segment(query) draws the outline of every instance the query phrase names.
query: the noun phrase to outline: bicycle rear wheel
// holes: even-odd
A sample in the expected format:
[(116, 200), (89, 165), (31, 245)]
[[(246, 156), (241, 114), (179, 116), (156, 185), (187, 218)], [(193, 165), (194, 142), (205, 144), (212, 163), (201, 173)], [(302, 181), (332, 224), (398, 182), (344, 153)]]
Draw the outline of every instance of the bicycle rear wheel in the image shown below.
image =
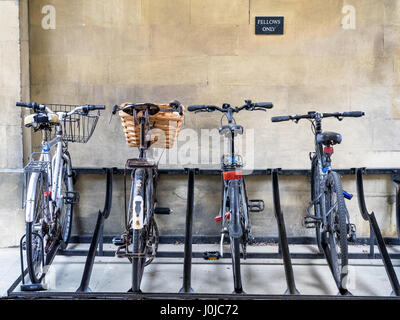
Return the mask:
[(240, 199), (239, 188), (238, 181), (234, 180), (230, 182), (229, 200), (230, 198), (230, 210), (231, 214), (229, 230), (230, 236), (230, 243), (232, 263), (232, 267), (234, 283), (234, 293), (242, 293), (243, 291), (241, 277), (240, 252), (241, 241), (243, 233), (240, 217), (240, 205), (239, 207)]
[[(62, 207), (57, 218), (57, 222), (59, 226), (60, 234), (60, 239), (63, 243), (63, 249), (66, 249), (70, 238), (73, 212), (73, 203), (70, 201), (65, 201), (65, 199)], [(64, 161), (62, 172), (61, 193), (64, 197), (67, 196), (67, 199), (73, 192), (73, 181), (71, 161), (70, 162), (69, 154), (67, 154), (69, 161), (67, 162)]]
[[(311, 166), (311, 201), (313, 201), (319, 196), (320, 192), (320, 190), (318, 176), (317, 157), (314, 155)], [(318, 246), (320, 252), (322, 253), (323, 251), (321, 243), (321, 223), (316, 223), (316, 242)], [(317, 207), (320, 204), (314, 204), (314, 214), (316, 218), (320, 218), (320, 212)]]
[(131, 191), (130, 208), (129, 210), (130, 214), (130, 228), (132, 231), (132, 255), (133, 253), (132, 262), (132, 291), (137, 293), (141, 292), (140, 287), (145, 265), (146, 255), (146, 225), (138, 229), (134, 228), (134, 221), (139, 221), (139, 219), (134, 219), (134, 215), (143, 217), (146, 211), (146, 204), (144, 191), (145, 189), (146, 174), (145, 169), (139, 168), (135, 170), (135, 172)]
[(46, 175), (42, 172), (32, 174), (29, 184), (29, 187), (35, 188), (32, 200), (33, 212), (33, 217), (32, 221), (26, 222), (26, 229), (25, 242), (26, 248), (27, 266), (29, 277), (32, 283), (40, 283), (43, 277), (44, 257), (44, 246), (43, 239), (48, 231), (48, 227), (45, 222), (45, 217), (48, 204), (47, 195)]
[(347, 290), (348, 262), (347, 224), (346, 219), (346, 208), (340, 178), (336, 172), (330, 172), (327, 179), (326, 212), (330, 212), (327, 218), (329, 225), (327, 233), (327, 243), (331, 254), (333, 270), (338, 281), (340, 281), (340, 287)]

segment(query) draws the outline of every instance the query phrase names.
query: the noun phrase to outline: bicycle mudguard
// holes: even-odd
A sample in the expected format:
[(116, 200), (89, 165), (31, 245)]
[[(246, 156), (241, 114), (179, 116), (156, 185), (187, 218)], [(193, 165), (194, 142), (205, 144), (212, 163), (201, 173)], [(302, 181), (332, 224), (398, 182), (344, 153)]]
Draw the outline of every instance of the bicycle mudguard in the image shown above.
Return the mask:
[(229, 188), (230, 204), (230, 209), (231, 215), (230, 222), (228, 228), (229, 232), (229, 236), (233, 238), (238, 238), (242, 237), (243, 234), (240, 221), (239, 208), (239, 189), (238, 180), (232, 180)]
[(133, 229), (142, 229), (144, 220), (144, 194), (145, 172), (143, 169), (136, 169), (135, 176), (132, 187), (133, 192), (133, 196), (131, 196), (130, 208), (129, 208), (131, 216), (131, 225)]

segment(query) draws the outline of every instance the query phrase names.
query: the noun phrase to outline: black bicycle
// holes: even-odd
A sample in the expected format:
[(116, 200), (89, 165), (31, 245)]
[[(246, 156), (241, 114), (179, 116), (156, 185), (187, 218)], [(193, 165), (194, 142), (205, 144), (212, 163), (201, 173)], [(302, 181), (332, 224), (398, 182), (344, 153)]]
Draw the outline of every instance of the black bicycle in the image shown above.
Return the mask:
[[(348, 241), (354, 241), (356, 236), (355, 225), (350, 223), (350, 217), (344, 199), (351, 199), (352, 195), (346, 192), (342, 189), (341, 180), (339, 174), (331, 169), (331, 157), (334, 151), (333, 146), (342, 142), (342, 136), (337, 132), (322, 132), (322, 119), (330, 117), (334, 117), (340, 121), (347, 117), (360, 117), (364, 115), (364, 112), (358, 111), (349, 112), (321, 113), (312, 111), (304, 115), (280, 116), (270, 118), (274, 122), (278, 122), (292, 120), (296, 123), (302, 119), (308, 119), (311, 123), (312, 131), (315, 137), (315, 152), (310, 153), (311, 167), (311, 201), (308, 207), (304, 222), (306, 227), (316, 229), (316, 239), (320, 251), (324, 253), (329, 263), (330, 268), (341, 295), (348, 292), (346, 287), (348, 272)], [(309, 212), (314, 206), (314, 213)]]
[[(141, 293), (140, 287), (145, 265), (147, 267), (153, 260), (157, 253), (159, 238), (159, 233), (154, 214), (170, 214), (172, 209), (157, 207), (156, 191), (158, 176), (158, 163), (147, 158), (146, 152), (157, 140), (151, 136), (150, 130), (157, 129), (156, 122), (161, 122), (160, 127), (164, 127), (175, 118), (180, 120), (183, 115), (183, 108), (178, 101), (174, 101), (164, 107), (151, 103), (139, 103), (135, 104), (127, 103), (120, 106), (114, 105), (112, 112), (113, 115), (119, 110), (128, 145), (139, 147), (139, 157), (127, 160), (125, 167), (125, 172), (131, 169), (132, 184), (128, 207), (125, 199), (125, 225), (126, 231), (120, 236), (114, 238), (113, 242), (118, 248), (115, 256), (128, 258), (132, 264), (132, 286), (130, 292)], [(161, 113), (165, 114), (165, 117), (155, 117)], [(171, 130), (169, 132), (167, 139), (171, 139)], [(124, 180), (125, 191), (126, 195), (126, 180)], [(172, 147), (172, 140), (168, 147)], [(168, 118), (167, 114), (172, 114)]]
[[(246, 245), (251, 243), (253, 240), (248, 212), (260, 212), (264, 210), (264, 202), (261, 200), (248, 200), (245, 182), (242, 172), (243, 163), (241, 155), (235, 154), (235, 136), (239, 134), (243, 134), (243, 127), (234, 121), (233, 114), (238, 113), (242, 110), (252, 111), (257, 110), (265, 111), (272, 108), (273, 104), (269, 102), (252, 103), (251, 100), (246, 100), (244, 105), (240, 107), (232, 107), (228, 104), (223, 104), (222, 108), (212, 105), (197, 105), (189, 106), (187, 110), (197, 113), (218, 111), (223, 113), (219, 130), (220, 135), (225, 135), (228, 139), (229, 154), (223, 155), (221, 163), (222, 169), (222, 200), (220, 212), (215, 219), (222, 224), (221, 235), (220, 252), (205, 252), (204, 254), (206, 259), (217, 259), (223, 256), (223, 247), (224, 237), (228, 236), (230, 240), (231, 255), (232, 261), (234, 285), (234, 293), (243, 293), (241, 277), (240, 264), (241, 248), (243, 254), (243, 258), (246, 259)], [(222, 118), (227, 117), (228, 125), (222, 125)]]

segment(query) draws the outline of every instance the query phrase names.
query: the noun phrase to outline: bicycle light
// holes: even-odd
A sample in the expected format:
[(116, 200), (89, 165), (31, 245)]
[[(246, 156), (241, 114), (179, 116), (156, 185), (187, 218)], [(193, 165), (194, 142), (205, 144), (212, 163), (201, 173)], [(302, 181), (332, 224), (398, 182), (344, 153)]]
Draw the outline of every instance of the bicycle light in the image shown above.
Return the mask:
[(333, 154), (334, 150), (333, 147), (324, 147), (324, 153), (329, 154)]

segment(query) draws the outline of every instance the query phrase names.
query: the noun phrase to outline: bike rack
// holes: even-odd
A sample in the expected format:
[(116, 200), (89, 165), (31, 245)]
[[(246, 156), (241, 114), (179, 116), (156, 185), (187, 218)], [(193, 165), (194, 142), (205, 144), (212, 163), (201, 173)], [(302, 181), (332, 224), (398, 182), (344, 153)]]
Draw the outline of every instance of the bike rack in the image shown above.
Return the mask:
[(400, 287), (398, 279), (394, 269), (389, 255), (386, 247), (378, 224), (376, 220), (374, 212), (369, 213), (366, 206), (363, 184), (363, 173), (365, 172), (365, 168), (357, 168), (356, 171), (356, 180), (357, 184), (358, 200), (360, 212), (364, 220), (369, 222), (370, 226), (371, 238), (371, 246), (375, 245), (374, 244), (374, 238), (376, 240), (386, 272), (393, 290), (391, 295), (400, 296)]
[(92, 271), (94, 263), (96, 252), (100, 242), (99, 254), (103, 256), (103, 233), (104, 221), (108, 218), (111, 211), (112, 199), (112, 181), (113, 175), (112, 169), (108, 168), (104, 170), (106, 170), (107, 181), (106, 179), (106, 192), (105, 203), (103, 211), (99, 210), (96, 224), (92, 239), (86, 261), (85, 266), (80, 285), (76, 292), (90, 292), (89, 284)]
[(396, 193), (396, 216), (397, 234), (397, 235), (400, 240), (400, 173), (395, 173), (392, 175), (392, 179), (394, 183), (395, 183), (397, 188)]
[[(80, 285), (76, 292), (13, 292), (20, 282), (24, 283), (24, 277), (27, 273), (27, 269), (23, 270), (22, 264), (21, 275), (16, 279), (7, 292), (9, 298), (44, 298), (48, 297), (95, 298), (107, 296), (125, 299), (166, 298), (181, 299), (202, 298), (223, 299), (244, 299), (252, 297), (266, 299), (303, 299), (313, 299), (313, 296), (301, 296), (296, 289), (291, 259), (319, 259), (325, 256), (321, 253), (294, 253), (290, 254), (288, 244), (315, 244), (315, 239), (303, 237), (287, 238), (284, 220), (280, 202), (278, 175), (290, 176), (295, 175), (309, 175), (311, 171), (304, 169), (260, 169), (252, 171), (251, 175), (271, 175), (272, 179), (274, 206), (279, 234), (279, 238), (264, 237), (256, 238), (256, 241), (279, 242), (279, 253), (264, 253), (258, 252), (248, 253), (248, 258), (258, 258), (283, 259), (287, 286), (286, 295), (256, 295), (248, 294), (241, 296), (230, 294), (196, 294), (191, 287), (191, 272), (192, 258), (200, 258), (204, 255), (200, 252), (192, 252), (192, 243), (211, 243), (220, 238), (210, 239), (192, 235), (194, 203), (194, 178), (195, 174), (204, 175), (221, 175), (221, 170), (185, 169), (159, 169), (159, 173), (163, 175), (187, 175), (188, 188), (185, 237), (174, 236), (170, 239), (165, 237), (167, 244), (185, 240), (184, 252), (158, 252), (157, 257), (184, 258), (183, 275), (183, 284), (179, 294), (169, 293), (143, 293), (139, 294), (110, 292), (111, 293), (95, 292), (90, 292), (89, 284), (96, 254), (111, 257), (116, 253), (112, 250), (103, 250), (103, 242), (111, 242), (111, 236), (103, 236), (103, 226), (111, 211), (112, 185), (113, 175), (124, 175), (124, 169), (112, 168), (73, 168), (74, 174), (106, 174), (107, 180), (105, 203), (103, 211), (99, 211), (95, 228), (92, 237), (85, 237), (90, 243), (90, 250), (54, 250), (52, 257), (48, 257), (48, 262), (52, 261), (56, 255), (75, 256), (87, 256), (85, 266)], [(370, 253), (349, 253), (349, 259), (355, 259), (382, 258), (395, 295), (400, 297), (400, 287), (390, 257), (400, 259), (400, 254), (393, 253), (389, 255), (373, 213), (370, 216), (366, 210), (362, 182), (362, 173), (377, 174), (391, 174), (394, 182), (400, 183), (400, 168), (364, 169), (360, 172), (354, 168), (335, 170), (339, 173), (346, 175), (357, 173), (357, 187), (358, 193), (364, 204), (363, 218), (367, 217), (371, 227), (371, 234), (369, 238), (358, 240), (358, 243), (364, 244), (368, 241), (370, 245)], [(398, 220), (400, 222), (400, 187), (397, 191), (396, 211)], [(381, 254), (374, 254), (373, 247), (376, 237)], [(399, 244), (399, 238), (385, 238), (387, 243)], [(322, 296), (328, 299), (341, 299), (341, 296)], [(346, 299), (360, 299), (360, 297), (349, 297), (344, 297)], [(79, 237), (77, 243), (82, 243)]]
[(198, 174), (198, 169), (189, 168), (191, 169), (185, 169), (188, 175), (187, 201), (186, 220), (185, 233), (184, 256), (183, 279), (183, 285), (179, 292), (180, 293), (194, 293), (194, 291), (191, 287), (191, 277), (192, 251), (192, 237), (193, 219), (194, 197), (194, 177), (197, 172)]
[(278, 173), (279, 169), (273, 169), (272, 172), (272, 181), (273, 193), (274, 209), (275, 217), (277, 221), (279, 236), (279, 250), (282, 254), (284, 264), (287, 287), (285, 294), (295, 295), (299, 295), (300, 293), (296, 288), (295, 283), (293, 269), (287, 240), (286, 231), (283, 214), (281, 208), (279, 190), (279, 186)]

